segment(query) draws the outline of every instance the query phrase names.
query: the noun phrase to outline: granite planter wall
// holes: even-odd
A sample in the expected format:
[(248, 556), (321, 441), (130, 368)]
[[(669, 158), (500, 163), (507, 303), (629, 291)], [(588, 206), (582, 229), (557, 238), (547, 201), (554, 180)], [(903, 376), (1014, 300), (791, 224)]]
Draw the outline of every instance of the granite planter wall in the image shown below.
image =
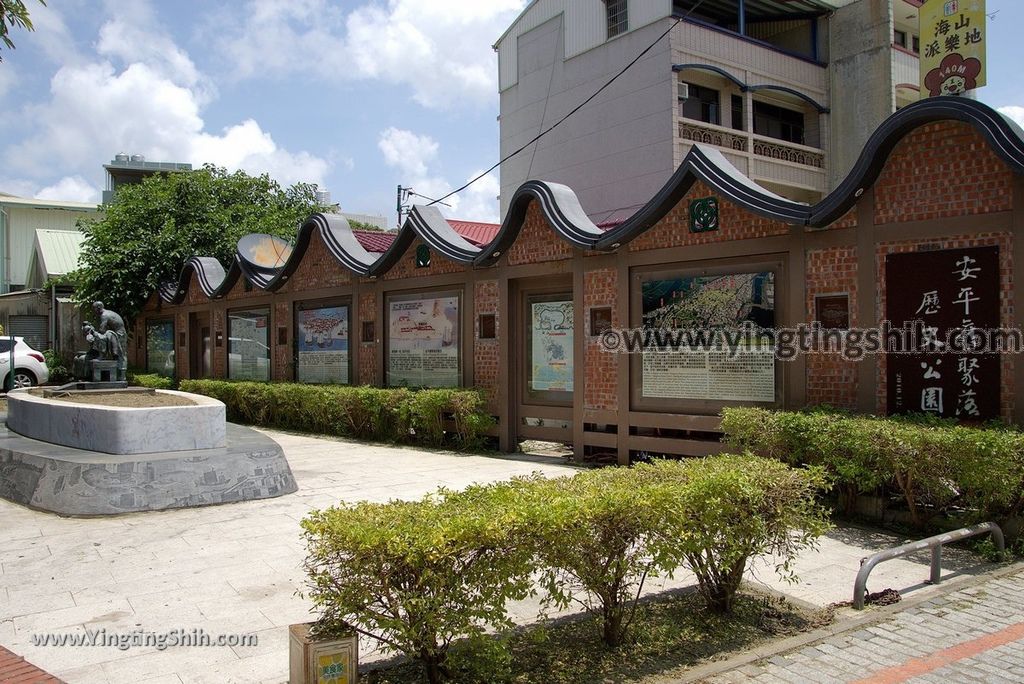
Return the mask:
[(74, 448), (113, 454), (133, 454), (221, 448), (225, 446), (225, 404), (209, 397), (167, 390), (156, 390), (161, 394), (177, 395), (192, 400), (195, 405), (146, 408), (117, 407), (71, 402), (37, 396), (26, 389), (9, 392), (7, 424), (9, 429), (25, 437)]

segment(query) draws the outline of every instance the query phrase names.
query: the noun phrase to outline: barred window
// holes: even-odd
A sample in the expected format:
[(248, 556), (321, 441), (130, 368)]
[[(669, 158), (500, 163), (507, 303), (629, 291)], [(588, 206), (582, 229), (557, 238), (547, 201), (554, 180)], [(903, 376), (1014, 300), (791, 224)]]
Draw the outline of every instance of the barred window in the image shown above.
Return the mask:
[(607, 37), (610, 38), (626, 32), (628, 29), (628, 23), (627, 0), (605, 0), (607, 19)]

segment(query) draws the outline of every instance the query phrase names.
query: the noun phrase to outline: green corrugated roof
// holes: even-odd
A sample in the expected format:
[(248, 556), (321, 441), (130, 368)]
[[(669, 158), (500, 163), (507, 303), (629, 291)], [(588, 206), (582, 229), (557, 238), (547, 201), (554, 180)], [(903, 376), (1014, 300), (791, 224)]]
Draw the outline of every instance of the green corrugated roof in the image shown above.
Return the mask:
[(78, 260), (84, 238), (83, 234), (77, 230), (69, 230), (35, 229), (35, 256), (48, 278), (63, 275), (75, 270), (78, 266)]

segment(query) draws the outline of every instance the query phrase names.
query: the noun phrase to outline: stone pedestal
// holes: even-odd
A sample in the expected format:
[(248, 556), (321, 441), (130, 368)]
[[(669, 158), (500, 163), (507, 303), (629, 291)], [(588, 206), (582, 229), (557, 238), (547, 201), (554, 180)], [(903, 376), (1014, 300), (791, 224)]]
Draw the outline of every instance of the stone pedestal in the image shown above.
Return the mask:
[(358, 637), (354, 634), (339, 639), (314, 641), (309, 638), (310, 623), (294, 624), (289, 627), (289, 684), (356, 684), (358, 677)]

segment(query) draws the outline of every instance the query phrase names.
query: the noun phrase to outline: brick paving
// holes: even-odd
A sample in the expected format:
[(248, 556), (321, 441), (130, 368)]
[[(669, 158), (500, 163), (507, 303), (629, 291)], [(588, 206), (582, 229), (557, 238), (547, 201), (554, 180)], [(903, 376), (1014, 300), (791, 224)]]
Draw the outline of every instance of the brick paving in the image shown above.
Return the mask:
[(45, 672), (23, 658), (0, 646), (0, 682), (7, 684), (63, 684), (60, 680)]
[[(998, 575), (967, 587), (907, 605), (896, 604), (891, 615), (875, 623), (842, 632), (786, 652), (703, 679), (711, 684), (768, 683), (854, 682), (858, 684), (895, 684), (899, 682), (974, 682), (1011, 683), (1024, 680), (1024, 570), (1019, 568), (1008, 574)], [(851, 619), (855, 616), (851, 610), (838, 619)]]

